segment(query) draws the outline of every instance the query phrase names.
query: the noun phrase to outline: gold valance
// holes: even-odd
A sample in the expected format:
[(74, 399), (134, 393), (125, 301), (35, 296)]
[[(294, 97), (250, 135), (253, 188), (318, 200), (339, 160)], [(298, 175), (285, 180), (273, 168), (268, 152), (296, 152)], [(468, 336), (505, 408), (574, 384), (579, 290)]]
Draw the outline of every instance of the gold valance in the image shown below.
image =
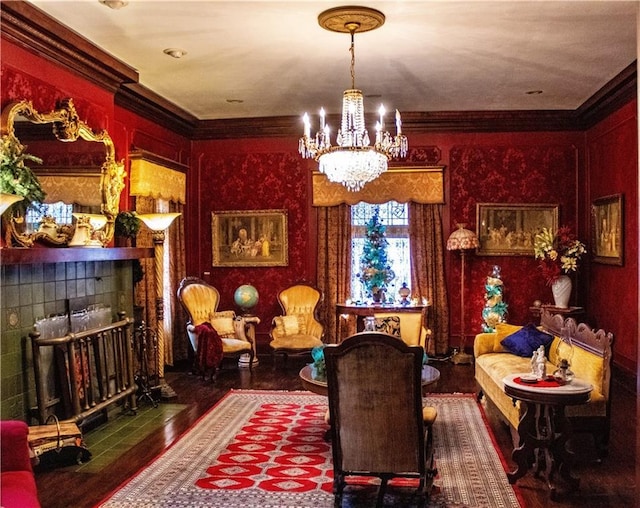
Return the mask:
[(353, 205), (362, 201), (373, 204), (382, 203), (392, 200), (405, 203), (410, 201), (423, 204), (444, 204), (444, 166), (421, 166), (423, 167), (391, 168), (375, 180), (366, 184), (363, 189), (357, 192), (348, 191), (342, 184), (330, 182), (325, 175), (317, 171), (313, 173), (313, 206), (333, 206), (343, 203)]
[(101, 187), (101, 175), (99, 174), (78, 173), (80, 174), (59, 174), (55, 176), (49, 175), (44, 175), (39, 177), (42, 187), (46, 189), (46, 203), (54, 203), (60, 201), (69, 204), (73, 203), (84, 206), (90, 206), (100, 208), (103, 202), (103, 197), (99, 191)]
[(183, 204), (185, 203), (186, 189), (186, 174), (177, 170), (171, 169), (151, 161), (143, 159), (132, 159), (131, 164), (130, 191), (131, 196), (141, 196), (167, 200)]

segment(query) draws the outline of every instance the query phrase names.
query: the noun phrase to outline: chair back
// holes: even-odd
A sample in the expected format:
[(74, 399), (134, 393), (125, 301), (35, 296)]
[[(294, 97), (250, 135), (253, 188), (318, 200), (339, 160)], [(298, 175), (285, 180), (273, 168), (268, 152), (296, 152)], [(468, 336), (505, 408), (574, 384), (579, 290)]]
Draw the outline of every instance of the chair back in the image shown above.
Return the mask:
[(278, 296), (278, 300), (284, 314), (302, 316), (305, 321), (305, 326), (308, 334), (316, 337), (321, 338), (323, 333), (323, 325), (321, 324), (317, 315), (317, 309), (322, 299), (322, 293), (315, 287), (305, 284), (297, 284), (286, 289), (280, 292)]
[(197, 277), (187, 277), (181, 281), (177, 293), (178, 299), (188, 315), (189, 322), (194, 326), (200, 325), (205, 322), (209, 321), (211, 314), (217, 310), (220, 297), (218, 290)]
[(422, 408), (421, 377), (423, 350), (420, 346), (410, 346), (388, 334), (375, 332), (364, 332), (349, 337), (337, 346), (329, 346), (324, 349), (326, 368), (334, 466), (334, 476), (357, 472), (425, 474), (425, 441)]

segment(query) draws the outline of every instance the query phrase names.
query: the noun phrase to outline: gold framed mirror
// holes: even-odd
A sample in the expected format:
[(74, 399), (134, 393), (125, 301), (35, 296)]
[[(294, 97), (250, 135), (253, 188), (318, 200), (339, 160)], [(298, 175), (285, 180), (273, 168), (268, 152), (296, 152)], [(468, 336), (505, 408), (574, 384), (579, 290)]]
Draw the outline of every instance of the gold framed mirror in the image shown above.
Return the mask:
[[(2, 110), (1, 124), (3, 167), (6, 162), (16, 161), (18, 169), (15, 175), (30, 169), (45, 195), (42, 206), (29, 206), (29, 200), (25, 197), (26, 205), (13, 205), (3, 218), (7, 243), (30, 248), (35, 242), (57, 246), (76, 246), (97, 247), (105, 246), (113, 239), (115, 219), (119, 211), (119, 202), (126, 174), (123, 161), (117, 162), (115, 158), (115, 148), (111, 138), (106, 130), (96, 133), (85, 123), (79, 119), (72, 100), (68, 98), (58, 102), (55, 110), (45, 113), (38, 112), (28, 100), (10, 103)], [(82, 241), (72, 240), (77, 225), (83, 228)], [(95, 216), (105, 216), (106, 221), (95, 221)], [(93, 224), (102, 224), (95, 230)], [(18, 189), (11, 193), (21, 194)], [(0, 178), (7, 177), (0, 173)]]

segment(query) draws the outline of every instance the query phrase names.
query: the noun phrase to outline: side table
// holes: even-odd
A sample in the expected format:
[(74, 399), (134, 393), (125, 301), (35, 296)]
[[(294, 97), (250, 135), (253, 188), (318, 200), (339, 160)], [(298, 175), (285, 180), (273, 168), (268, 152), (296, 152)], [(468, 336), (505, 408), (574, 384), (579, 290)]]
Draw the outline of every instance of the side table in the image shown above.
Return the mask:
[(575, 306), (564, 308), (554, 306), (552, 305), (544, 304), (540, 306), (532, 306), (528, 308), (533, 318), (539, 322), (543, 310), (547, 311), (553, 315), (558, 314), (562, 315), (564, 319), (571, 317), (575, 319), (579, 322), (585, 313), (584, 308)]
[[(311, 367), (307, 365), (300, 370), (299, 375), (303, 388), (319, 395), (327, 396), (328, 392), (326, 380), (319, 380), (312, 377)], [(424, 365), (422, 369), (422, 374), (421, 381), (423, 392), (425, 392), (427, 387), (436, 385), (440, 377), (440, 371), (432, 366)]]
[(542, 382), (533, 384), (525, 384), (520, 381), (521, 374), (511, 374), (503, 379), (505, 393), (525, 405), (525, 411), (518, 425), (518, 430), (520, 446), (513, 451), (512, 456), (517, 465), (517, 470), (507, 473), (509, 483), (513, 483), (526, 474), (532, 463), (536, 477), (542, 473), (550, 490), (551, 499), (556, 499), (559, 490), (554, 478), (557, 471), (566, 484), (568, 492), (579, 488), (579, 479), (571, 475), (571, 469), (573, 454), (566, 446), (572, 434), (571, 423), (565, 415), (565, 406), (583, 404), (589, 401), (592, 385), (576, 378), (570, 384), (562, 385)]

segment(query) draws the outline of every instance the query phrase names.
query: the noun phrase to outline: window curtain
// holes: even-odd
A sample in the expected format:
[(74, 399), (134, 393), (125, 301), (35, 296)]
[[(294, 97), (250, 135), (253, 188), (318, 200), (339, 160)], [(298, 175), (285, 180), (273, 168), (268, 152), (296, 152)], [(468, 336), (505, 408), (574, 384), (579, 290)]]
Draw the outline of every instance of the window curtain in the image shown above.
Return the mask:
[(169, 280), (167, 284), (170, 297), (167, 302), (171, 305), (169, 314), (171, 320), (170, 327), (173, 343), (171, 362), (166, 362), (173, 366), (173, 362), (188, 359), (190, 343), (186, 334), (186, 316), (177, 299), (177, 290), (180, 282), (186, 275), (185, 237), (184, 226), (184, 204), (170, 201), (168, 211), (183, 214), (176, 219), (168, 231), (170, 256), (169, 261)]
[(336, 317), (336, 304), (350, 299), (351, 257), (351, 215), (350, 206), (345, 204), (340, 205), (317, 208), (318, 238), (318, 258), (317, 273), (318, 287), (324, 295), (323, 304), (320, 309), (320, 318), (325, 327), (325, 343), (337, 343), (340, 336), (340, 322)]
[(426, 346), (427, 355), (442, 355), (448, 353), (449, 345), (449, 317), (448, 298), (445, 280), (444, 261), (444, 240), (442, 230), (442, 205), (436, 204), (422, 204), (409, 202), (409, 232), (411, 240), (411, 297), (420, 299), (427, 298), (431, 303), (427, 315), (427, 326), (433, 333)]

